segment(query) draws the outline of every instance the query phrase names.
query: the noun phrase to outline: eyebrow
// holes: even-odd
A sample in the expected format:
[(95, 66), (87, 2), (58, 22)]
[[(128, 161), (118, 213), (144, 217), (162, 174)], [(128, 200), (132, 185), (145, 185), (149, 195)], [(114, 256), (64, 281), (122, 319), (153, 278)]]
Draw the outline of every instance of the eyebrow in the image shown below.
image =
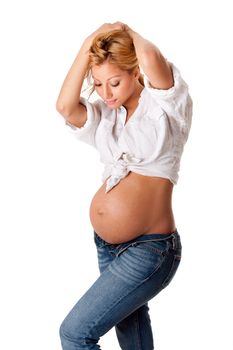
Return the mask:
[[(113, 78), (119, 77), (122, 75), (115, 75), (107, 79), (107, 81), (111, 80)], [(100, 80), (96, 78), (93, 76), (94, 79), (100, 81)]]

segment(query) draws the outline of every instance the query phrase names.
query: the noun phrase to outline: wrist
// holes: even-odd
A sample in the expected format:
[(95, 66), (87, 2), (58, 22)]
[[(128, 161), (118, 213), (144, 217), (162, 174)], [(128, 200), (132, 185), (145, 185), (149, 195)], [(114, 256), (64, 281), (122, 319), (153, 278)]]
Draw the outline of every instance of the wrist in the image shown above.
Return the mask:
[(84, 41), (80, 49), (81, 52), (86, 55), (89, 55), (89, 50), (91, 46), (93, 39), (93, 38), (91, 35), (87, 37)]

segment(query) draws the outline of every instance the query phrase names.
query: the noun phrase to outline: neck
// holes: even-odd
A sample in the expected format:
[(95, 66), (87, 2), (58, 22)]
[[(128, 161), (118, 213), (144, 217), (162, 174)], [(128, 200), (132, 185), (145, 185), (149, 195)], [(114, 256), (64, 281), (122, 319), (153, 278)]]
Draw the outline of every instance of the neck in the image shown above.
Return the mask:
[(129, 100), (125, 102), (124, 107), (125, 107), (127, 111), (127, 115), (126, 122), (134, 112), (138, 105), (139, 100), (141, 93), (144, 88), (145, 87), (138, 82), (137, 86), (135, 88), (134, 92), (131, 96)]

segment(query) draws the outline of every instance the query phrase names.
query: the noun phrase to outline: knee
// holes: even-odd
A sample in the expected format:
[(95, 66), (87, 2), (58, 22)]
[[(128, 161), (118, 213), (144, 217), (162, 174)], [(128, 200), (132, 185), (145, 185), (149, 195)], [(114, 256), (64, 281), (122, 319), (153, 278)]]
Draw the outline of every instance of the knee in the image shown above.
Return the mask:
[(75, 345), (77, 349), (81, 349), (85, 346), (90, 346), (90, 344), (95, 344), (97, 343), (99, 338), (94, 336), (93, 335), (90, 329), (83, 324), (81, 324), (78, 322), (73, 322), (68, 318), (66, 318), (61, 324), (59, 329), (59, 333), (61, 341), (62, 346), (64, 350), (69, 349), (71, 345), (75, 344)]
[[(62, 344), (67, 344), (71, 342), (75, 342), (75, 343), (79, 342), (80, 336), (80, 327), (78, 327), (78, 325), (71, 321), (69, 317), (66, 317), (61, 324), (59, 329), (59, 333)], [(65, 347), (64, 347), (65, 349), (67, 348)]]
[(65, 319), (61, 324), (59, 330), (59, 332), (60, 338), (62, 342), (66, 340), (71, 339), (72, 337), (70, 330), (70, 327), (67, 326), (67, 322), (65, 322)]

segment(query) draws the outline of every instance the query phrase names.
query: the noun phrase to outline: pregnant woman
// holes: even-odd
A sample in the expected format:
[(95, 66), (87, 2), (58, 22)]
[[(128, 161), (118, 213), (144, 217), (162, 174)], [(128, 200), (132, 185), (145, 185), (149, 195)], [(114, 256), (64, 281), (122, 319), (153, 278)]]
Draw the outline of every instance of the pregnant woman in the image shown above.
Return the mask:
[[(150, 350), (154, 349), (148, 305), (148, 301), (168, 285), (173, 277), (179, 265), (181, 257), (181, 245), (172, 210), (172, 195), (173, 187), (177, 182), (181, 156), (191, 127), (192, 104), (187, 85), (174, 65), (166, 60), (155, 45), (121, 22), (111, 23), (104, 24), (84, 40), (77, 56), (66, 77), (57, 101), (57, 110), (65, 118), (67, 126), (77, 138), (93, 146), (99, 151), (101, 159), (105, 166), (103, 177), (103, 184), (95, 194), (90, 207), (90, 218), (94, 231), (94, 238), (97, 249), (100, 273), (99, 277), (73, 308), (62, 323), (59, 331), (63, 350), (99, 350), (98, 340), (114, 326), (121, 349), (126, 350)], [(92, 88), (100, 97), (93, 102), (80, 96), (85, 78), (90, 82)]]

